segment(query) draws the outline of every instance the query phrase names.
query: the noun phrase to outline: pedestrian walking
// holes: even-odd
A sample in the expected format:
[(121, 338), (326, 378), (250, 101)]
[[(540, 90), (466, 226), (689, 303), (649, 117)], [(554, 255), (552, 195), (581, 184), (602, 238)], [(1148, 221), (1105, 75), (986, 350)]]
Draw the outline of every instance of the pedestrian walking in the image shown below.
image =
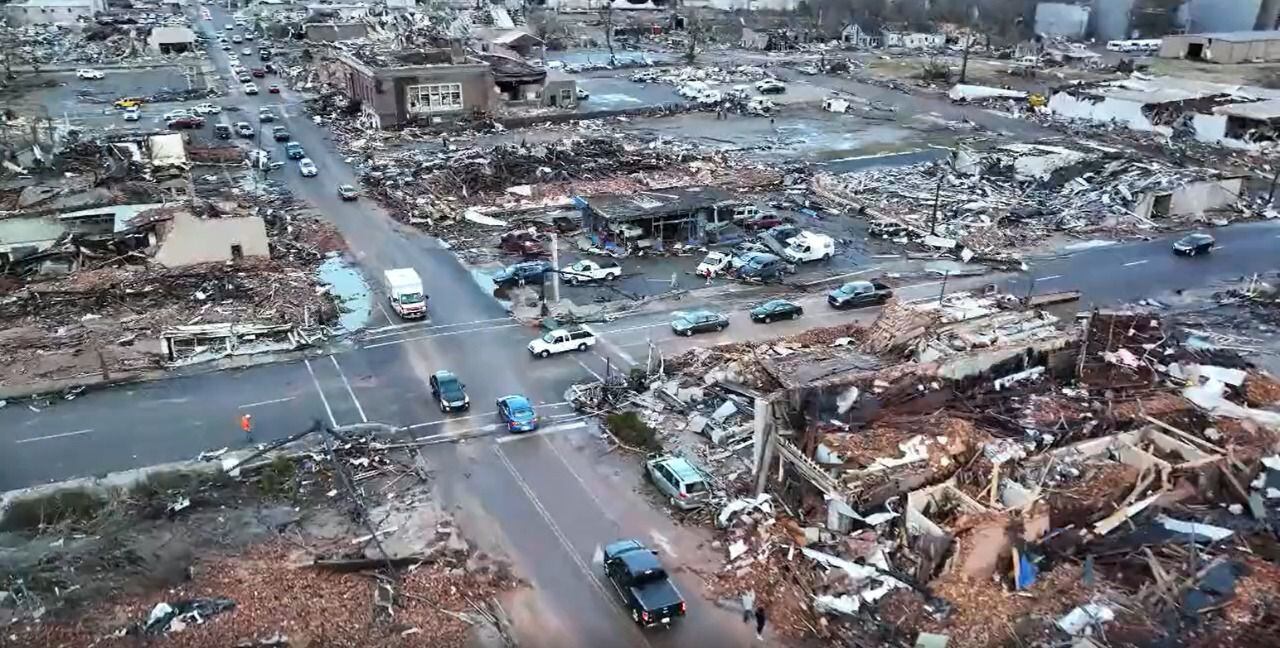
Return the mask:
[(766, 614), (763, 606), (761, 606), (756, 608), (755, 612), (756, 624), (756, 632), (758, 640), (763, 641), (763, 633), (766, 623)]
[(749, 623), (753, 615), (755, 597), (753, 592), (748, 592), (742, 595), (743, 614), (742, 617), (744, 623)]
[(251, 415), (246, 413), (241, 416), (240, 423), (241, 428), (245, 435), (247, 441), (251, 443), (253, 441), (252, 432), (252, 424)]

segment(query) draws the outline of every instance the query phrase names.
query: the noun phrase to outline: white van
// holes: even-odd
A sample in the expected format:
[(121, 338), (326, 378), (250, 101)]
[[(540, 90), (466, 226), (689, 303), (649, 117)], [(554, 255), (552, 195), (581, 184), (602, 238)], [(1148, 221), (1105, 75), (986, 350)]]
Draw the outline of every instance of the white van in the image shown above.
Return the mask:
[(804, 231), (790, 240), (788, 247), (783, 252), (783, 256), (788, 260), (794, 263), (802, 263), (820, 260), (828, 260), (835, 254), (834, 239), (827, 235)]

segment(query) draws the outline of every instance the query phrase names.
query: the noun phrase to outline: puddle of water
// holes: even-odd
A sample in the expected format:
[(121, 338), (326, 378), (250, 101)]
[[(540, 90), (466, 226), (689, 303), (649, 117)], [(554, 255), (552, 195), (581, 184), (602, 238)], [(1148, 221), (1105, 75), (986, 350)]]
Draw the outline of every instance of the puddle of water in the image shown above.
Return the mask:
[(365, 326), (371, 316), (374, 296), (370, 287), (356, 268), (335, 252), (329, 254), (318, 270), (319, 279), (330, 286), (330, 290), (338, 306), (340, 326), (348, 332), (353, 332)]

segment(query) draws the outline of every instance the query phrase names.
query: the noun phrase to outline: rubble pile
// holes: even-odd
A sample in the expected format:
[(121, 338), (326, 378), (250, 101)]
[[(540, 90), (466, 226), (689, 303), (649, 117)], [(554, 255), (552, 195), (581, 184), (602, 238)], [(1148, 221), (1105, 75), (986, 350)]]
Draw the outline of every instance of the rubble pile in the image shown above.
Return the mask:
[[(309, 644), (355, 646), (472, 646), (477, 626), (493, 626), (501, 634), (504, 622), (495, 596), (518, 585), (506, 564), (472, 549), (431, 496), (416, 451), (373, 434), (352, 435), (318, 425), (259, 449), (228, 453), (226, 448), (200, 455), (221, 463), (226, 472), (204, 476), (200, 473), (160, 474), (104, 503), (105, 508), (88, 520), (46, 520), (29, 531), (29, 543), (14, 541), (0, 563), (0, 577), (24, 573), (26, 581), (2, 578), (14, 593), (16, 612), (5, 632), (14, 645), (132, 645), (149, 638), (174, 646), (285, 646)], [(12, 512), (4, 519), (13, 530)]]
[(144, 62), (151, 59), (159, 61), (172, 61), (172, 57), (153, 56), (147, 53), (147, 40), (152, 28), (148, 25), (130, 24), (91, 25), (87, 27), (51, 24), (4, 28), (0, 32), (0, 40), (7, 43), (22, 43), (13, 48), (15, 63), (39, 66), (43, 65), (77, 63), (84, 64), (129, 63)]
[(440, 151), (399, 150), (379, 155), (363, 167), (362, 182), (389, 206), (397, 217), (409, 222), (440, 224), (460, 220), (468, 206), (499, 211), (568, 203), (570, 196), (606, 193), (627, 193), (645, 189), (698, 185), (761, 186), (779, 183), (781, 175), (722, 152), (696, 151), (691, 147), (663, 140), (641, 143), (618, 137), (592, 135), (587, 137), (568, 137), (549, 144), (511, 144)]
[[(1175, 640), (1191, 646), (1219, 633), (1242, 642), (1246, 618), (1271, 633), (1280, 586), (1259, 576), (1277, 572), (1270, 528), (1280, 517), (1280, 382), (1233, 351), (1170, 324), (1159, 314), (1131, 311), (1093, 311), (1072, 326), (1031, 308), (995, 298), (959, 295), (955, 301), (892, 305), (867, 329), (821, 332), (806, 348), (789, 339), (694, 350), (665, 362), (663, 377), (624, 406), (643, 408), (655, 425), (678, 431), (663, 437), (665, 445), (706, 469), (719, 490), (709, 505), (726, 562), (719, 570), (701, 574), (719, 600), (763, 600), (784, 637), (823, 637), (853, 645), (1064, 645), (1104, 633), (1112, 645), (1148, 645)], [(770, 428), (782, 433), (773, 439), (765, 493), (757, 495), (753, 453)], [(708, 437), (713, 443), (689, 448), (688, 431)], [(840, 370), (821, 370), (838, 353), (845, 359)]]
[[(1053, 232), (1086, 233), (1100, 231), (1152, 231), (1176, 225), (1177, 216), (1211, 217), (1207, 214), (1161, 216), (1154, 207), (1140, 208), (1153, 196), (1164, 195), (1190, 183), (1222, 178), (1218, 172), (1202, 168), (1183, 168), (1098, 146), (1045, 143), (1033, 145), (1003, 145), (988, 153), (976, 153), (962, 148), (951, 164), (931, 163), (874, 169), (844, 174), (819, 174), (810, 181), (811, 193), (835, 207), (855, 211), (868, 220), (873, 234), (905, 243), (911, 242), (936, 251), (960, 253), (966, 260), (969, 255), (1001, 257), (1001, 251), (1041, 242)], [(1230, 217), (1233, 207), (1212, 214), (1213, 218)]]
[(641, 70), (630, 75), (629, 80), (639, 83), (663, 83), (683, 87), (692, 82), (698, 82), (712, 86), (719, 84), (740, 84), (758, 81), (768, 76), (766, 70), (758, 66), (743, 65), (734, 67), (723, 67), (722, 66), (686, 66), (671, 68), (658, 68)]

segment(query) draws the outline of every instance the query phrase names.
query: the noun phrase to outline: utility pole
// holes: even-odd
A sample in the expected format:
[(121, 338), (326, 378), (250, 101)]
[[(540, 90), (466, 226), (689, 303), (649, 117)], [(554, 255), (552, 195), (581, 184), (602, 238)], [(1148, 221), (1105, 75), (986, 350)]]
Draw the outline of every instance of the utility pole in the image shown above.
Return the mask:
[(1268, 194), (1267, 203), (1269, 207), (1273, 202), (1277, 185), (1277, 180), (1280, 179), (1280, 169), (1278, 169), (1273, 175)]
[(940, 192), (940, 188), (942, 183), (943, 177), (940, 172), (935, 188), (935, 193), (930, 221), (930, 236), (936, 235), (936, 220), (939, 208)]
[(552, 289), (553, 302), (558, 306), (560, 299), (560, 271), (558, 259), (558, 233), (554, 231), (551, 234), (551, 251), (553, 280)]

